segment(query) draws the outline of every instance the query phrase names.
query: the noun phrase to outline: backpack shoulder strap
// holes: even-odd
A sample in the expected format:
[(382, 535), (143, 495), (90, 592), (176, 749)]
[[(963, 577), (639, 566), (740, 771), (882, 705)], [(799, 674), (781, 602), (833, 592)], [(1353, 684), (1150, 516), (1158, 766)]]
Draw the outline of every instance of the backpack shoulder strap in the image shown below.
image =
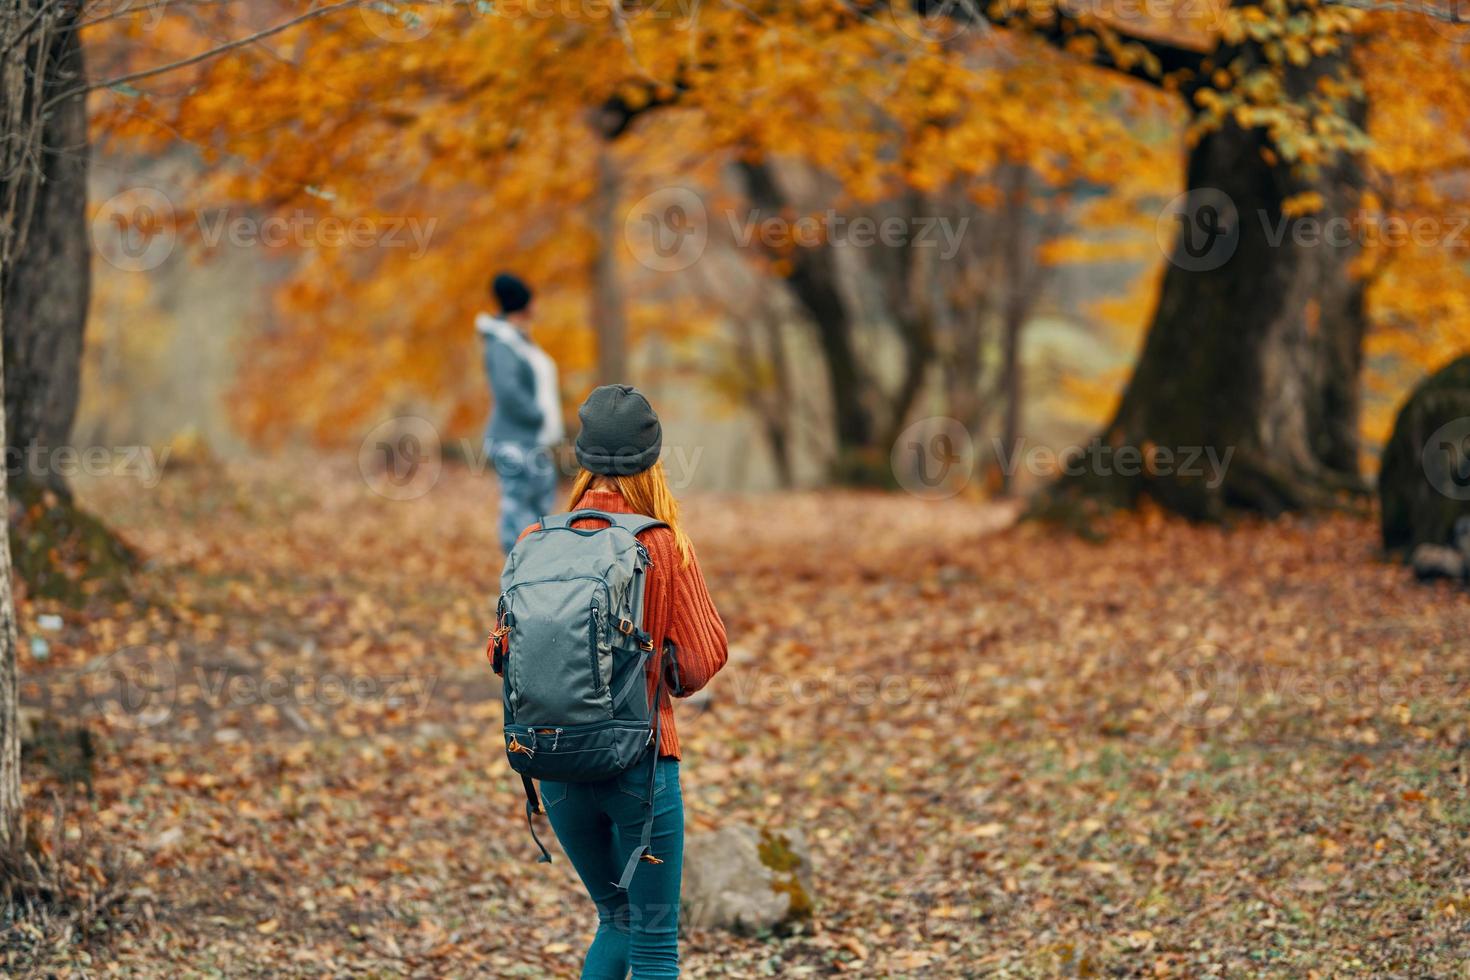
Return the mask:
[(636, 537), (640, 533), (654, 527), (667, 527), (666, 522), (653, 517), (637, 514), (612, 514), (613, 522), (627, 530)]
[(543, 529), (570, 527), (572, 522), (588, 518), (599, 518), (607, 521), (609, 525), (615, 525), (625, 529), (635, 536), (652, 527), (667, 526), (665, 522), (645, 515), (614, 513), (593, 509), (580, 509), (572, 512), (541, 517), (540, 521)]

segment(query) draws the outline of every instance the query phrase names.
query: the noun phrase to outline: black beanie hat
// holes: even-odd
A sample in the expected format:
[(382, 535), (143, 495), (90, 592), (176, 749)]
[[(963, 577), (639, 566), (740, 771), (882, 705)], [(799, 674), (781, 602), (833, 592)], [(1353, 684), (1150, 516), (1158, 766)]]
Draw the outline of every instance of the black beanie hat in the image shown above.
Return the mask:
[(502, 314), (514, 313), (524, 309), (531, 303), (532, 291), (518, 276), (503, 272), (493, 277), (492, 290), (501, 308)]
[(649, 469), (658, 461), (662, 443), (662, 433), (659, 419), (645, 396), (634, 387), (622, 383), (597, 387), (578, 410), (581, 429), (575, 444), (576, 457), (581, 466), (594, 473), (610, 476), (627, 476)]

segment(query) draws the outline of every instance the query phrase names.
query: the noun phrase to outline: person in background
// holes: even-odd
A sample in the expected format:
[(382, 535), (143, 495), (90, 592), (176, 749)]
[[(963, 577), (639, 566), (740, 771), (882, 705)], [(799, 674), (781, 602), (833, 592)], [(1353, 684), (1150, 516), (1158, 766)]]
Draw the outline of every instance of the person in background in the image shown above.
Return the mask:
[(491, 290), (499, 307), (499, 316), (480, 313), (474, 325), (484, 342), (484, 361), (492, 396), (492, 408), (485, 435), (485, 449), (498, 475), (501, 492), (498, 532), (502, 550), (508, 554), (523, 529), (553, 510), (556, 488), (556, 470), (552, 449), (564, 436), (557, 368), (553, 359), (530, 338), (533, 292), (518, 276), (502, 272), (492, 279)]

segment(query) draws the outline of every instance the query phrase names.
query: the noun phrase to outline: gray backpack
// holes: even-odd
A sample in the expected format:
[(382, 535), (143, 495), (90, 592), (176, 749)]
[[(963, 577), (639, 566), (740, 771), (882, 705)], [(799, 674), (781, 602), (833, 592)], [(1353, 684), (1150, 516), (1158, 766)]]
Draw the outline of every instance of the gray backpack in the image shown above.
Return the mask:
[[(490, 653), (494, 669), (503, 677), (504, 735), (509, 763), (522, 778), (527, 798), (527, 821), (544, 863), (552, 860), (535, 832), (532, 815), (542, 810), (533, 779), (561, 782), (594, 782), (614, 778), (645, 762), (649, 770), (648, 812), (640, 842), (629, 859), (617, 887), (626, 890), (640, 859), (660, 863), (650, 852), (654, 768), (657, 760), (658, 716), (655, 706), (664, 686), (663, 670), (655, 663), (658, 685), (651, 706), (645, 677), (649, 659), (658, 655), (644, 626), (643, 609), (647, 572), (653, 562), (636, 534), (665, 523), (645, 516), (581, 510), (541, 519), (541, 527), (517, 543), (504, 566)], [(570, 523), (588, 517), (607, 521), (606, 527), (576, 529)], [(673, 662), (672, 643), (662, 652)]]

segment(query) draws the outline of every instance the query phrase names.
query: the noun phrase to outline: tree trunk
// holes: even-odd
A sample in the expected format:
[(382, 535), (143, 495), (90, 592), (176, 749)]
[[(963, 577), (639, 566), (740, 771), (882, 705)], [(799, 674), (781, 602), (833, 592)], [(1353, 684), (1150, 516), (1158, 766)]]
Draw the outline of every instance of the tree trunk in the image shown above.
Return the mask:
[[(937, 352), (935, 327), (938, 298), (933, 288), (938, 258), (933, 249), (917, 245), (912, 238), (904, 244), (875, 251), (868, 264), (887, 284), (885, 291), (889, 318), (897, 330), (903, 353), (901, 375), (897, 388), (886, 400), (888, 424), (879, 439), (883, 462), (887, 464), (890, 450), (907, 424), (909, 415), (926, 383)], [(920, 215), (933, 214), (939, 207), (937, 199), (914, 190), (906, 190), (899, 199), (904, 220), (916, 224)]]
[(1014, 491), (1015, 464), (1022, 423), (1023, 382), (1020, 352), (1023, 330), (1033, 307), (1043, 278), (1037, 268), (1029, 200), (1030, 170), (1023, 165), (1006, 164), (1002, 186), (1006, 196), (1003, 222), (1005, 238), (1002, 266), (1006, 281), (1004, 289), (1005, 299), (1002, 315), (1001, 379), (1004, 401), (1001, 424), (1001, 493), (1009, 497)]
[(1024, 319), (1018, 315), (1014, 304), (1008, 304), (1003, 328), (1001, 362), (1001, 376), (1004, 394), (1001, 442), (1001, 493), (1010, 497), (1014, 487), (1014, 466), (1021, 427), (1023, 383), (1020, 361), (1020, 344)]
[(763, 320), (772, 371), (773, 384), (778, 401), (766, 415), (765, 428), (779, 486), (783, 489), (792, 489), (795, 484), (791, 439), (793, 415), (798, 409), (791, 383), (789, 366), (781, 324), (777, 316), (768, 311)]
[[(1263, 155), (1272, 149), (1265, 131), (1229, 126), (1205, 136), (1191, 152), (1187, 166), (1190, 197), (1142, 353), (1115, 416), (1100, 438), (1106, 446), (1169, 450), (1135, 475), (1119, 473), (1116, 463), (1084, 466), (1085, 472), (1061, 485), (1114, 504), (1130, 505), (1144, 492), (1171, 509), (1198, 519), (1216, 519), (1232, 507), (1275, 513), (1329, 503), (1341, 490), (1362, 490), (1358, 467), (1359, 378), (1365, 329), (1364, 285), (1351, 268), (1361, 246), (1351, 231), (1332, 244), (1316, 222), (1346, 222), (1358, 205), (1365, 179), (1360, 160), (1344, 152), (1313, 177), (1267, 162)], [(1328, 57), (1288, 79), (1293, 97), (1304, 98), (1319, 78), (1343, 70), (1344, 60)], [(1238, 243), (1227, 260), (1229, 235), (1216, 235), (1209, 208), (1230, 201), (1237, 215)], [(1310, 191), (1321, 194), (1322, 206), (1311, 219), (1283, 219), (1286, 199)], [(1361, 127), (1367, 110), (1360, 103), (1353, 110)]]
[[(89, 144), (84, 95), (75, 95), (49, 107), (41, 128), (40, 175), (28, 213), (18, 216), (23, 228), (21, 247), (4, 273), (7, 309), (3, 343), (7, 462), (24, 464), (15, 471), (19, 482), (38, 483), (69, 497), (66, 481), (54, 466), (45, 465), (51, 451), (68, 443), (78, 403), (81, 356), (90, 290), (90, 257), (86, 211)], [(40, 56), (45, 80), (43, 98), (79, 88), (86, 82), (75, 8), (71, 8), (48, 24), (49, 36), (38, 27), (33, 35), (49, 38), (40, 45), (29, 46), (28, 66), (33, 72)], [(14, 182), (34, 180), (33, 166), (6, 172), (3, 183), (6, 199)], [(33, 0), (16, 3), (24, 19), (37, 7)], [(21, 95), (28, 108), (37, 92)], [(34, 447), (35, 465), (27, 461), (26, 451)]]
[[(67, 99), (45, 112), (45, 101), (61, 88), (78, 84), (81, 66), (76, 27), (77, 9), (56, 5), (48, 10), (33, 0), (0, 0), (0, 429), (7, 433), (7, 461), (0, 473), (0, 561), (0, 848), (16, 847), (23, 835), (18, 719), (17, 634), (12, 590), (9, 539), (9, 473), (15, 458), (9, 449), (49, 440), (52, 447), (66, 438), (75, 409), (82, 323), (86, 305), (84, 201), (86, 129), (81, 98)], [(81, 267), (81, 281), (67, 279)]]
[[(18, 720), (19, 693), (17, 667), (18, 638), (13, 599), (8, 520), (0, 520), (0, 849), (7, 849), (19, 842), (23, 831)], [(0, 514), (9, 514), (7, 467), (0, 467)], [(8, 298), (4, 286), (0, 283), (0, 336), (10, 327), (5, 311)], [(0, 427), (7, 421), (4, 399), (0, 397)], [(5, 384), (0, 370), (0, 387)]]
[[(855, 350), (853, 317), (841, 295), (833, 249), (823, 246), (794, 248), (789, 258), (791, 270), (787, 279), (794, 295), (812, 322), (823, 357), (832, 407), (839, 476), (858, 467), (860, 458), (876, 453), (874, 442), (877, 427), (870, 407), (863, 396), (868, 384)], [(751, 201), (759, 207), (779, 215), (788, 204), (767, 164), (741, 162), (740, 167)]]
[(595, 193), (596, 228), (601, 239), (594, 260), (592, 297), (594, 306), (592, 318), (597, 340), (597, 378), (599, 384), (628, 383), (628, 339), (625, 313), (617, 266), (617, 250), (614, 246), (623, 232), (618, 221), (619, 181), (615, 163), (607, 146), (599, 148), (597, 164), (597, 187)]

